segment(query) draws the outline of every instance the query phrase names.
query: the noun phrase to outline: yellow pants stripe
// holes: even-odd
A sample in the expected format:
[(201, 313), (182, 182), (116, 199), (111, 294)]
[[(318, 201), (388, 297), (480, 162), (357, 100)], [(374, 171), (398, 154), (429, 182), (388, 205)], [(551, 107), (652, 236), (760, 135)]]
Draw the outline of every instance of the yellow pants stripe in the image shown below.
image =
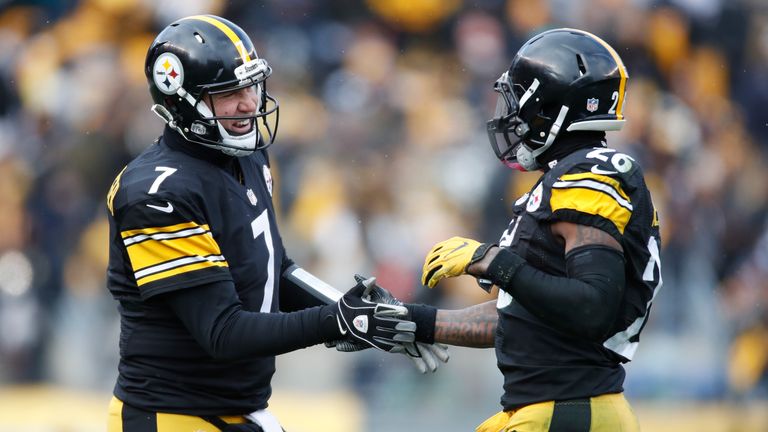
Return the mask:
[[(555, 411), (555, 401), (547, 401), (526, 406), (516, 410), (500, 412), (485, 421), (476, 428), (476, 432), (557, 432), (549, 428), (555, 423), (563, 423), (552, 417)], [(608, 394), (592, 397), (589, 402), (590, 408), (587, 416), (589, 417), (588, 428), (581, 432), (640, 432), (639, 424), (629, 404), (622, 393)]]
[[(217, 427), (197, 416), (177, 414), (148, 412), (124, 405), (122, 401), (113, 396), (109, 406), (107, 432), (221, 432)], [(223, 421), (229, 424), (237, 424), (246, 423), (246, 419), (241, 416), (219, 416)]]

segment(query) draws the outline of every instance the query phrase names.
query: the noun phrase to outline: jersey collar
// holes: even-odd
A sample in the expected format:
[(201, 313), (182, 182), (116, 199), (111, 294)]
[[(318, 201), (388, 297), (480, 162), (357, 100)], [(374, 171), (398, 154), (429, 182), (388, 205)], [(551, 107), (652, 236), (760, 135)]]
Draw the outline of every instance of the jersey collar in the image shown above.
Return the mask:
[(558, 137), (554, 144), (541, 155), (537, 159), (544, 172), (547, 172), (556, 165), (558, 160), (564, 158), (574, 152), (585, 148), (606, 147), (606, 141), (605, 132), (599, 131), (590, 131), (586, 132), (574, 132), (566, 133)]
[(206, 147), (202, 145), (185, 140), (179, 133), (166, 126), (163, 133), (162, 140), (165, 143), (171, 148), (189, 155), (196, 158), (210, 162), (220, 167), (225, 168), (232, 164), (234, 157), (225, 154), (218, 150)]

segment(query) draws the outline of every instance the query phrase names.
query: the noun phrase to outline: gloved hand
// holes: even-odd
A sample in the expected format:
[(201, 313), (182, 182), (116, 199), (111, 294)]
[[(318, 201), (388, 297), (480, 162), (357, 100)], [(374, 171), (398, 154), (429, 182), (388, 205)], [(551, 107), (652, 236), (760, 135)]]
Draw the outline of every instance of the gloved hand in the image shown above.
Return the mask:
[[(435, 372), (439, 366), (439, 362), (446, 363), (450, 358), (447, 345), (438, 344), (429, 344), (418, 342), (412, 343), (402, 343), (400, 348), (395, 348), (390, 352), (401, 352), (410, 358), (420, 373)], [(404, 306), (404, 303), (396, 298), (387, 290), (375, 283), (369, 295), (371, 301), (393, 305)], [(366, 279), (366, 278), (356, 273), (355, 280), (360, 282)], [(406, 318), (410, 319), (410, 315)]]
[[(450, 357), (447, 346), (439, 343), (430, 344), (419, 342), (407, 343), (402, 344), (404, 351), (401, 352), (410, 358), (419, 372), (423, 374), (428, 371), (433, 373), (438, 369), (440, 362), (447, 363)], [(396, 352), (394, 349), (392, 352)]]
[[(448, 347), (442, 344), (429, 344), (417, 342), (411, 343), (402, 343), (402, 348), (395, 347), (389, 352), (396, 353), (402, 353), (410, 358), (421, 373), (431, 372), (435, 372), (439, 366), (438, 361), (447, 362), (449, 358)], [(356, 352), (371, 348), (371, 345), (353, 338), (324, 342), (326, 348), (334, 348), (340, 352)]]
[(371, 290), (375, 287), (375, 278), (360, 281), (341, 298), (337, 304), (338, 312), (336, 316), (340, 332), (344, 335), (350, 335), (358, 341), (388, 352), (401, 347), (403, 343), (414, 343), (415, 337), (416, 323), (407, 320), (408, 309), (401, 305), (394, 305), (372, 302), (369, 298)]
[(461, 237), (453, 237), (436, 244), (426, 256), (422, 272), (422, 283), (432, 289), (441, 279), (448, 277), (453, 277), (465, 274), (467, 267), (483, 258), (491, 247), (495, 244), (481, 243), (475, 240)]
[[(447, 345), (438, 343), (430, 344), (418, 342), (412, 343), (402, 343), (401, 348), (395, 347), (389, 352), (395, 353), (399, 352), (405, 355), (409, 358), (420, 373), (434, 372), (440, 367), (440, 362), (447, 363), (450, 357)], [(334, 348), (340, 352), (354, 352), (369, 349), (371, 345), (355, 339), (344, 339), (330, 342), (325, 342), (325, 346), (329, 348)]]
[(370, 345), (353, 338), (348, 338), (346, 339), (341, 339), (332, 341), (328, 341), (323, 344), (328, 348), (334, 348), (340, 352), (354, 352), (361, 351), (372, 347)]

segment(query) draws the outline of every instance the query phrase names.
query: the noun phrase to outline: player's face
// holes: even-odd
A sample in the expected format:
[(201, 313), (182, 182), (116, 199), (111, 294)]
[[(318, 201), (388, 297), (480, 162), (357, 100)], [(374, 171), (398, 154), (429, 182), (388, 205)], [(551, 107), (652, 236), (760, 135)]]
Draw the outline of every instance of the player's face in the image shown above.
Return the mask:
[[(213, 114), (218, 117), (239, 117), (252, 116), (256, 114), (260, 107), (261, 99), (261, 85), (255, 85), (228, 92), (216, 93), (210, 96)], [(255, 122), (254, 118), (244, 118), (242, 119), (220, 119), (219, 121), (224, 128), (230, 133), (234, 135), (242, 135), (252, 131), (255, 126)]]

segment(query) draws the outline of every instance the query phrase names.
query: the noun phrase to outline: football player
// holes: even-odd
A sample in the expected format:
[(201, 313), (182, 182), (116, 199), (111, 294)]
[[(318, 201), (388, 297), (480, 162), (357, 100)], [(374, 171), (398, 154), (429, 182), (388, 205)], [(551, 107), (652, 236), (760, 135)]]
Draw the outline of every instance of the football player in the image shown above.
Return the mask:
[(474, 275), (485, 290), (494, 285), (500, 289), (497, 301), (458, 311), (437, 311), (434, 340), (457, 345), (495, 347), (498, 365), (504, 377), (503, 410), (478, 426), (477, 431), (541, 431), (626, 432), (639, 430), (638, 422), (623, 394), (624, 364), (632, 359), (638, 346), (640, 333), (648, 318), (652, 300), (661, 287), (659, 221), (637, 160), (607, 146), (605, 131), (620, 130), (625, 121), (624, 111), (628, 74), (620, 57), (610, 45), (591, 33), (573, 29), (554, 29), (535, 36), (521, 47), (509, 68), (494, 84), (499, 99), (494, 117), (487, 124), (490, 143), (497, 157), (507, 166), (525, 171), (542, 171), (542, 175), (530, 191), (513, 203), (513, 218), (495, 246), (459, 236), (437, 243), (426, 256), (421, 281), (432, 289), (441, 279), (465, 274)]
[(438, 367), (433, 354), (446, 361), (442, 350), (414, 343), (415, 323), (404, 318), (409, 312), (400, 305), (378, 304), (368, 298), (378, 296), (373, 280), (361, 280), (344, 295), (295, 265), (287, 256), (277, 225), (272, 201), (273, 183), (266, 148), (274, 142), (279, 114), (277, 101), (267, 92), (266, 82), (272, 71), (265, 59), (259, 58), (250, 39), (240, 27), (221, 17), (204, 15), (185, 17), (169, 25), (157, 36), (147, 52), (145, 71), (156, 113), (167, 123), (161, 137), (121, 170), (107, 196), (110, 226), (109, 291), (118, 302), (121, 321), (119, 373), (109, 411), (109, 432), (148, 432), (241, 430), (280, 431), (279, 423), (267, 410), (276, 355), (324, 342), (341, 347), (375, 347), (385, 351), (408, 353), (422, 369)]

